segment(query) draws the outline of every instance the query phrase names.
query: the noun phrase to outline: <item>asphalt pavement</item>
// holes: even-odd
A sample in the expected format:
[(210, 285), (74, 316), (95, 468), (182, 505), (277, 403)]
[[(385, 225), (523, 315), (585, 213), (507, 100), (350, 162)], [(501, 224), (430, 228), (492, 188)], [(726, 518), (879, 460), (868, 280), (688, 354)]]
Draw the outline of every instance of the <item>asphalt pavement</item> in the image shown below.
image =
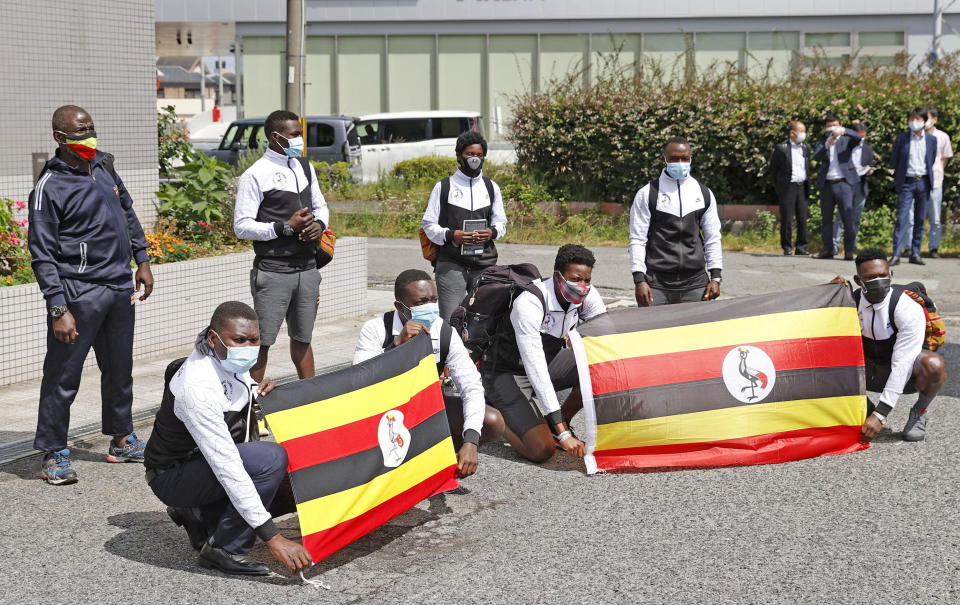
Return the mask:
[[(559, 454), (543, 466), (526, 463), (501, 443), (482, 447), (479, 474), (463, 482), (470, 494), (436, 496), (316, 566), (310, 576), (321, 578), (332, 590), (300, 585), (271, 562), (269, 552), (259, 544), (252, 556), (272, 564), (277, 574), (263, 578), (230, 578), (198, 567), (184, 533), (170, 522), (142, 478), (140, 465), (103, 463), (106, 439), (91, 439), (74, 445), (80, 484), (53, 488), (36, 479), (37, 456), (0, 466), (4, 586), (0, 603), (162, 602), (167, 603), (375, 603), (394, 602), (427, 603), (955, 603), (960, 601), (960, 471), (958, 446), (960, 383), (954, 376), (932, 406), (927, 441), (904, 443), (898, 435), (915, 396), (904, 396), (876, 443), (864, 452), (765, 466), (586, 477), (580, 460)], [(820, 283), (836, 274), (852, 275), (853, 263), (727, 253), (724, 296), (737, 296)], [(960, 305), (960, 262), (942, 259), (921, 267), (898, 267), (896, 280), (922, 278), (955, 327)], [(417, 246), (397, 240), (370, 240), (369, 271), (374, 287), (385, 288), (400, 269), (423, 266)], [(599, 249), (595, 282), (608, 298), (630, 299), (629, 268), (624, 249)], [(532, 260), (549, 271), (554, 248), (504, 245), (500, 254), (505, 263)], [(950, 371), (959, 366), (960, 346), (949, 342), (942, 350)], [(295, 515), (279, 522), (288, 538), (300, 536)], [(147, 438), (150, 423), (137, 430)]]

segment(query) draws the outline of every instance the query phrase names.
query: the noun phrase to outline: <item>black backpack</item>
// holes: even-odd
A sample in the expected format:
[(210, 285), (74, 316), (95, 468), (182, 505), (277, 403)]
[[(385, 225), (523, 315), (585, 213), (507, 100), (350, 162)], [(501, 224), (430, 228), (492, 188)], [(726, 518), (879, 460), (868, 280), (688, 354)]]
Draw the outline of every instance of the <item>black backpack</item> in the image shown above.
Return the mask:
[(502, 323), (508, 320), (513, 301), (523, 292), (532, 292), (545, 308), (545, 301), (542, 293), (536, 285), (542, 278), (536, 266), (528, 263), (510, 265), (496, 265), (485, 268), (471, 286), (461, 304), (451, 315), (449, 324), (459, 333), (473, 360), (478, 362), (490, 345), (504, 332)]
[[(905, 293), (913, 300), (923, 308), (926, 323), (923, 349), (932, 351), (936, 351), (945, 342), (946, 336), (945, 323), (939, 313), (935, 303), (928, 293), (924, 284), (918, 281), (903, 285), (891, 284), (893, 294), (890, 301), (888, 313), (893, 331), (895, 335), (899, 332), (899, 328), (896, 324), (895, 317), (895, 310), (902, 294)], [(858, 308), (862, 295), (862, 290), (858, 289), (852, 292)]]
[[(437, 364), (438, 373), (442, 373), (445, 366), (449, 352), (451, 338), (453, 331), (448, 322), (442, 322), (439, 343), (440, 351), (439, 349), (440, 358)], [(394, 338), (392, 331), (393, 324), (396, 311), (390, 311), (383, 314), (383, 323), (385, 330), (385, 337), (382, 346), (385, 351), (395, 347)]]

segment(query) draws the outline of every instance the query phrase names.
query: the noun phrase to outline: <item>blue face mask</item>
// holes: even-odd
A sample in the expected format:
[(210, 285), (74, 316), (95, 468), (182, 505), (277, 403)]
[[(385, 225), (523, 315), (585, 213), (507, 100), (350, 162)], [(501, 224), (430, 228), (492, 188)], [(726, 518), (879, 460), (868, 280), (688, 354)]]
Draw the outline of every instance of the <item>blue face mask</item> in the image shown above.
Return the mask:
[(432, 302), (408, 308), (411, 314), (411, 321), (422, 324), (429, 330), (434, 322), (439, 318), (439, 308), (438, 303)]
[(287, 141), (288, 145), (284, 150), (284, 153), (289, 157), (297, 157), (301, 156), (304, 150), (304, 141), (302, 137), (296, 137), (288, 139), (279, 133), (275, 132), (277, 136)]
[(679, 180), (685, 178), (690, 174), (691, 164), (690, 162), (668, 162), (666, 165), (666, 173), (672, 178)]
[(230, 372), (240, 374), (246, 372), (255, 365), (258, 359), (259, 351), (259, 347), (255, 346), (238, 346), (232, 347), (225, 345), (221, 337), (215, 331), (213, 332), (227, 350), (227, 358), (219, 360), (224, 369)]

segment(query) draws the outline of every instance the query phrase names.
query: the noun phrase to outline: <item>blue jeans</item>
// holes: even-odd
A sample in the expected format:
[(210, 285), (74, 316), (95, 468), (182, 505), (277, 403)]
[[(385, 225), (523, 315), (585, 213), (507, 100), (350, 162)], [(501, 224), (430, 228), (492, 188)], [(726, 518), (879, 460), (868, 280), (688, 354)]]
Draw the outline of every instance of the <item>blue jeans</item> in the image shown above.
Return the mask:
[(853, 221), (854, 188), (846, 180), (834, 183), (826, 182), (820, 193), (822, 217), (821, 232), (821, 239), (825, 251), (835, 254), (839, 252), (839, 248), (833, 248), (834, 226), (834, 209), (836, 208), (844, 228), (844, 250), (851, 253), (855, 248), (856, 228)]
[[(863, 193), (864, 184), (862, 181), (859, 185), (853, 188), (853, 193), (852, 220), (854, 228), (854, 250), (857, 246), (857, 238), (859, 231), (861, 216), (866, 204), (866, 198)], [(834, 221), (834, 230), (833, 245), (835, 250), (839, 250), (841, 243), (841, 233), (843, 230), (843, 224), (841, 220)]]
[[(938, 250), (942, 233), (942, 225), (941, 221), (943, 190), (942, 186), (930, 190), (929, 202), (927, 214), (929, 220), (930, 226), (928, 245), (928, 250), (933, 251)], [(913, 223), (913, 210), (911, 209), (909, 220), (911, 227)]]
[(926, 179), (905, 182), (898, 195), (896, 224), (894, 230), (892, 256), (899, 256), (904, 249), (908, 248), (909, 256), (919, 256), (924, 228), (924, 221), (929, 203), (930, 193)]

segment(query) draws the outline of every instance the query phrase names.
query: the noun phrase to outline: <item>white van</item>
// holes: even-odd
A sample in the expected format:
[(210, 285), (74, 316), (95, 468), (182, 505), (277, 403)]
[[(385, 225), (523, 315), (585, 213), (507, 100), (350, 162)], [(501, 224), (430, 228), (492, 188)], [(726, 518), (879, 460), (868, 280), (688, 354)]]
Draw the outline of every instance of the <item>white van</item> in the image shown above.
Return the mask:
[(391, 170), (394, 165), (403, 160), (433, 155), (454, 157), (456, 139), (461, 133), (469, 130), (480, 131), (480, 113), (467, 111), (410, 111), (364, 115), (359, 117), (356, 128), (361, 144), (363, 182), (372, 182)]

